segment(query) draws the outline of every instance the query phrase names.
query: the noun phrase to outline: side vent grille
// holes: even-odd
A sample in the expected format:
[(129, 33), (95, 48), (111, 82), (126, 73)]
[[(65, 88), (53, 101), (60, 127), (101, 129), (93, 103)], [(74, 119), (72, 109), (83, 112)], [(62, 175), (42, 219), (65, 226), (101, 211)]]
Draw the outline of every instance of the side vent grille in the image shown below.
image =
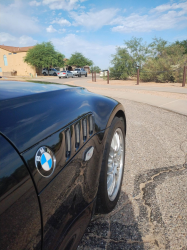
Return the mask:
[(67, 129), (65, 133), (66, 141), (66, 157), (69, 158), (70, 157), (71, 149), (71, 140), (70, 129)]
[(75, 126), (75, 148), (78, 148), (80, 144), (80, 126), (78, 122)]
[(87, 122), (86, 118), (84, 119), (83, 120), (83, 140), (85, 141), (87, 138)]
[(90, 115), (89, 118), (89, 131), (90, 135), (92, 135), (94, 130), (94, 119), (93, 115)]

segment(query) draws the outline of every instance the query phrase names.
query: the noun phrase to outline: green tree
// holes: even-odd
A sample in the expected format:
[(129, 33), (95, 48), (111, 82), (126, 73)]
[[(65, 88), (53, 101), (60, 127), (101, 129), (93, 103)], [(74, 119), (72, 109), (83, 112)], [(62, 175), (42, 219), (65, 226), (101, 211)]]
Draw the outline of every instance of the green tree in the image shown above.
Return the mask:
[(182, 40), (184, 41), (179, 42), (181, 41), (177, 41), (173, 44), (176, 45), (181, 45), (179, 46), (184, 47), (185, 51), (184, 49), (184, 54), (187, 54), (187, 40)]
[(59, 52), (55, 51), (53, 44), (50, 42), (44, 42), (40, 44), (38, 44), (28, 51), (24, 59), (25, 62), (37, 68), (41, 69), (44, 67), (48, 68), (53, 67), (62, 67), (64, 64), (64, 60), (65, 56)]
[(82, 67), (86, 65), (90, 65), (89, 66), (93, 65), (93, 62), (89, 59), (85, 57), (80, 53), (79, 52), (75, 52), (75, 53), (71, 55), (70, 59), (68, 60), (68, 64), (71, 66)]
[(140, 71), (140, 78), (144, 81), (167, 82), (171, 81), (174, 82), (182, 82), (183, 72), (183, 67), (187, 62), (187, 56), (185, 53), (184, 55), (185, 48), (179, 45), (170, 45), (160, 50), (161, 53), (156, 56), (158, 57), (149, 57), (143, 67), (142, 71)]
[(165, 40), (161, 38), (155, 38), (157, 37), (153, 38), (153, 42), (148, 45), (150, 51), (148, 52), (150, 52), (150, 56), (154, 57), (158, 57), (156, 56), (161, 55), (164, 50), (168, 45), (168, 42)]
[(98, 73), (102, 70), (97, 66), (91, 66), (90, 70), (92, 71), (90, 72), (94, 72)]
[(135, 62), (135, 66), (139, 66), (140, 68), (142, 67), (144, 62), (145, 62), (147, 57), (150, 53), (149, 46), (145, 43), (144, 43), (142, 38), (131, 37), (133, 38), (128, 41), (124, 41), (124, 43), (126, 46), (127, 50), (132, 57)]
[(110, 78), (113, 79), (127, 79), (128, 77), (129, 76), (135, 74), (136, 70), (135, 66), (135, 61), (126, 48), (124, 48), (118, 47), (116, 50), (116, 54), (111, 56), (113, 57), (113, 58), (111, 62), (114, 66), (110, 68)]

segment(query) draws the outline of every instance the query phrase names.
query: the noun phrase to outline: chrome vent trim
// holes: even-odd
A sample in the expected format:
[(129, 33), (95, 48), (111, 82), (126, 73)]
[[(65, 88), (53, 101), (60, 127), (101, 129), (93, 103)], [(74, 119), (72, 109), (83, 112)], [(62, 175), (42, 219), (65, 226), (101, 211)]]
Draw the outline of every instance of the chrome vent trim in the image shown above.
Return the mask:
[(78, 122), (75, 126), (75, 148), (78, 148), (80, 144), (80, 125)]
[(83, 140), (85, 141), (87, 138), (87, 120), (85, 117), (82, 122), (83, 130)]
[(91, 115), (89, 117), (89, 134), (92, 135), (94, 131), (94, 117), (95, 116)]
[(66, 157), (69, 158), (71, 153), (71, 133), (69, 128), (68, 128), (65, 133), (66, 143)]

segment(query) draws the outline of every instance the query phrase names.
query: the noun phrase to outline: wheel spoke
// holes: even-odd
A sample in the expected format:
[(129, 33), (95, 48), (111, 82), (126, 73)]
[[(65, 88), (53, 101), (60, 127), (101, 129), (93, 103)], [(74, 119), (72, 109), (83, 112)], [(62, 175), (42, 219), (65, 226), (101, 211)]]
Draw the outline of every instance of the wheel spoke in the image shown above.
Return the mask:
[(109, 177), (107, 180), (108, 194), (111, 196), (115, 187), (115, 179), (114, 175), (111, 174), (107, 176)]
[(113, 163), (108, 163), (108, 170), (107, 174), (111, 174), (114, 170), (114, 168)]
[(108, 190), (110, 188), (113, 182), (114, 178), (113, 174), (108, 174), (107, 181)]

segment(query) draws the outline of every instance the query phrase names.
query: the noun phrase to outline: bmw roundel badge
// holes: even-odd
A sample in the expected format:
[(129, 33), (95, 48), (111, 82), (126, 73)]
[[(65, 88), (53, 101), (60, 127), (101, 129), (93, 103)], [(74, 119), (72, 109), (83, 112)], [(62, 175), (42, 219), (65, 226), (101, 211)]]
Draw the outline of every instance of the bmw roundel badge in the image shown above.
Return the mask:
[(43, 177), (50, 177), (53, 173), (55, 169), (56, 165), (56, 160), (55, 156), (51, 150), (47, 147), (45, 146), (41, 146), (36, 153), (35, 158), (35, 164), (38, 171)]

